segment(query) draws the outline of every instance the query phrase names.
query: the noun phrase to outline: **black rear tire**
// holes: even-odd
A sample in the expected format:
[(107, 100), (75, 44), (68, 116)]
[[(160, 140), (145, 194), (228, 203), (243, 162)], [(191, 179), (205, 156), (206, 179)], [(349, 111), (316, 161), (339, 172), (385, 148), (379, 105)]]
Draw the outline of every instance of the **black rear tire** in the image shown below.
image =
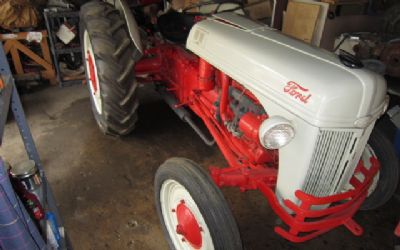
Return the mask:
[(379, 179), (377, 185), (375, 189), (366, 199), (362, 205), (360, 209), (363, 210), (372, 210), (377, 208), (385, 204), (393, 195), (395, 191), (399, 181), (399, 167), (398, 163), (399, 161), (397, 157), (392, 144), (378, 126), (375, 127), (369, 139), (368, 144), (371, 147), (380, 163)]
[[(80, 35), (82, 43), (85, 44), (85, 32), (87, 32), (93, 51), (94, 63), (96, 68), (101, 102), (100, 108), (96, 108), (94, 104), (94, 97), (91, 92), (91, 100), (93, 112), (96, 120), (100, 128), (104, 133), (112, 135), (126, 135), (134, 129), (137, 119), (137, 114), (138, 102), (137, 93), (138, 83), (135, 79), (134, 67), (135, 61), (140, 58), (140, 53), (130, 39), (124, 19), (120, 15), (118, 11), (112, 5), (99, 1), (92, 1), (82, 6), (80, 12)], [(88, 85), (90, 87), (87, 55), (87, 51), (83, 51), (83, 55), (85, 56), (86, 74)]]
[(78, 9), (83, 5), (91, 0), (70, 0), (71, 3)]
[(400, 33), (400, 4), (396, 4), (387, 9), (384, 15), (383, 26), (383, 31), (386, 33), (394, 35), (399, 35)]
[[(167, 203), (161, 201), (163, 185), (173, 182), (177, 183), (187, 191), (193, 200), (197, 208), (201, 214), (209, 231), (214, 249), (218, 249), (237, 250), (242, 249), (242, 245), (238, 228), (233, 216), (221, 191), (214, 183), (205, 171), (198, 165), (188, 159), (180, 158), (171, 158), (162, 164), (157, 171), (155, 178), (155, 194), (157, 211), (162, 225), (163, 230), (170, 248), (173, 249), (180, 249), (179, 246), (174, 245), (172, 237), (183, 237), (174, 232), (174, 235), (171, 236), (165, 221), (166, 218), (177, 216), (178, 210), (170, 212), (181, 202), (185, 200), (184, 195), (180, 196), (181, 192), (179, 192), (176, 198), (172, 193), (172, 201), (178, 200), (177, 204), (173, 204), (173, 207), (165, 207)], [(166, 215), (162, 211), (167, 211), (171, 213)], [(206, 245), (201, 248), (206, 250)], [(186, 204), (192, 203), (187, 201)], [(174, 229), (177, 226), (173, 225)]]

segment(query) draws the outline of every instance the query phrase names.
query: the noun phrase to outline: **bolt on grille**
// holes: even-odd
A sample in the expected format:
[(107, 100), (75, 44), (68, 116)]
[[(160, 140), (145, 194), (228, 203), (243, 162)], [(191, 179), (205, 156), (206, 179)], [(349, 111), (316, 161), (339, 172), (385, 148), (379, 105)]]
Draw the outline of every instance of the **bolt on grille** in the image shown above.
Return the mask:
[(353, 173), (348, 173), (349, 163), (355, 147), (357, 140), (355, 133), (351, 131), (325, 130), (320, 130), (314, 151), (302, 190), (308, 194), (320, 197), (331, 195), (340, 192), (342, 180)]

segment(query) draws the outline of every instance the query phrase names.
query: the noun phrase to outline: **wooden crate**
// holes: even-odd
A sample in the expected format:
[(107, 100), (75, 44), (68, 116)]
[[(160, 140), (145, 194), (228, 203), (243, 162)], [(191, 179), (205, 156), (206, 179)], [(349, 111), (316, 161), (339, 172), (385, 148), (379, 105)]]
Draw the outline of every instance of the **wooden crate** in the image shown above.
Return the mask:
[(282, 32), (288, 35), (301, 40), (308, 43), (312, 42), (314, 32), (319, 14), (320, 9), (319, 5), (312, 4), (299, 2), (289, 2), (286, 13), (284, 19)]

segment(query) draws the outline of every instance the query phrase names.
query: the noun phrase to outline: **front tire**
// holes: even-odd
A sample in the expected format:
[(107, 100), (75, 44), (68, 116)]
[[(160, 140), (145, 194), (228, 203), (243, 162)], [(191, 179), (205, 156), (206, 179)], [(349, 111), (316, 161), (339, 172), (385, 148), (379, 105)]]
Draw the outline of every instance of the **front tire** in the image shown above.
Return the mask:
[(83, 51), (87, 83), (89, 89), (93, 112), (96, 120), (100, 128), (104, 133), (114, 135), (126, 135), (134, 129), (137, 118), (137, 111), (138, 105), (137, 90), (138, 84), (135, 79), (134, 68), (135, 61), (140, 57), (140, 53), (130, 39), (124, 19), (120, 15), (118, 11), (112, 5), (99, 1), (92, 1), (82, 6), (80, 12), (80, 34), (83, 45)]
[(163, 163), (158, 170), (155, 177), (155, 194), (157, 211), (162, 224), (162, 227), (168, 243), (171, 249), (204, 249), (208, 250), (215, 249), (224, 249), (231, 250), (242, 249), (242, 245), (238, 228), (232, 214), (222, 193), (203, 169), (192, 161), (181, 158), (172, 158)]
[(363, 210), (373, 210), (383, 205), (393, 196), (399, 181), (399, 169), (398, 160), (392, 144), (377, 125), (372, 132), (365, 150), (362, 157), (364, 164), (367, 164), (367, 160), (372, 156), (376, 157), (381, 165), (380, 169), (371, 186), (367, 197), (360, 209)]

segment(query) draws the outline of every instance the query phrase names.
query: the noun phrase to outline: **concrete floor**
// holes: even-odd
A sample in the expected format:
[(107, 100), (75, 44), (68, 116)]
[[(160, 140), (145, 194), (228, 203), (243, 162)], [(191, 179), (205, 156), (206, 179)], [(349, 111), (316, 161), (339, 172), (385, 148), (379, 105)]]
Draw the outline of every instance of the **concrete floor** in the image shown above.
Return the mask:
[[(167, 245), (162, 234), (154, 204), (153, 185), (153, 177), (156, 170), (163, 161), (174, 156), (187, 157), (206, 167), (212, 164), (223, 166), (225, 161), (216, 147), (207, 147), (188, 126), (181, 122), (165, 104), (153, 96), (144, 98), (139, 111), (140, 118), (137, 128), (131, 135), (119, 139), (103, 135), (97, 127), (92, 115), (86, 87), (76, 86), (61, 89), (53, 87), (23, 96), (24, 106), (36, 144), (46, 169), (48, 178), (54, 190), (66, 228), (75, 249), (166, 249)], [(355, 219), (366, 228), (363, 237), (356, 237), (342, 227), (309, 242), (300, 244), (289, 243), (274, 233), (273, 229), (277, 218), (261, 195), (256, 192), (240, 193), (237, 189), (227, 188), (223, 190), (237, 220), (246, 249), (393, 249), (394, 244), (393, 232), (396, 222), (399, 218), (400, 204), (393, 199), (380, 210), (367, 212), (358, 212)], [(26, 157), (14, 122), (10, 121), (7, 127), (3, 146), (0, 150), (0, 154), (12, 164), (20, 161)]]

